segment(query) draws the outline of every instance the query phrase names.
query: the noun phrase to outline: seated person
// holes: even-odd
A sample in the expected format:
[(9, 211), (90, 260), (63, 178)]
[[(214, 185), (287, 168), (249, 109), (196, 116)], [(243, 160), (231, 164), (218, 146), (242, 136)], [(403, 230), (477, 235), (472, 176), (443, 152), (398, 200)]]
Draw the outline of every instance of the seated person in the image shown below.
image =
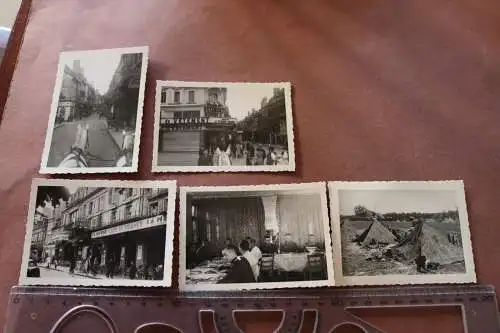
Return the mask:
[(256, 253), (252, 253), (251, 251), (251, 247), (250, 243), (252, 243), (246, 239), (240, 242), (239, 249), (242, 256), (243, 257), (248, 261), (253, 272), (255, 281), (259, 280), (258, 279), (259, 273), (259, 260), (260, 260), (262, 256), (258, 257)]
[(202, 240), (199, 244), (195, 254), (195, 260), (197, 263), (201, 263), (204, 261), (212, 259), (216, 256), (213, 250), (211, 245), (209, 244), (207, 240)]
[(237, 255), (238, 250), (234, 245), (230, 245), (222, 250), (222, 254), (224, 258), (227, 262), (231, 263), (231, 267), (228, 272), (218, 283), (246, 283), (255, 282), (254, 274), (248, 261), (246, 258)]
[(294, 252), (301, 252), (301, 250), (297, 244), (292, 240), (292, 236), (290, 233), (286, 233), (284, 237), (284, 240), (280, 247), (280, 251), (281, 253)]
[(270, 238), (266, 238), (265, 242), (261, 245), (260, 249), (262, 253), (266, 253), (270, 254), (271, 253), (275, 253), (277, 250), (276, 245), (272, 243)]

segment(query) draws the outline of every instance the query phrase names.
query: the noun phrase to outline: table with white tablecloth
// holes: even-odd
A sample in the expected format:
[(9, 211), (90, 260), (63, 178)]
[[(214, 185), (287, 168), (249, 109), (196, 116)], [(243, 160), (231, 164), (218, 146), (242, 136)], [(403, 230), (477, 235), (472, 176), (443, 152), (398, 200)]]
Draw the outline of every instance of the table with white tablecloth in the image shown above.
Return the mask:
[(278, 254), (275, 254), (274, 259), (274, 270), (278, 271), (289, 272), (303, 272), (307, 266), (308, 262), (307, 253), (282, 253)]

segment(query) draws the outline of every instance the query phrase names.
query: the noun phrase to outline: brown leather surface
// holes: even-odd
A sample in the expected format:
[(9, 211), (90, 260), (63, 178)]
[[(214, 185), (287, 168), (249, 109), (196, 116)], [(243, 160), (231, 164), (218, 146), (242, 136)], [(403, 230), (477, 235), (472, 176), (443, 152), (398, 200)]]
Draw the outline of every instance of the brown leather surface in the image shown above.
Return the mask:
[[(179, 185), (223, 185), (335, 180), (419, 180), (464, 179), (479, 282), (500, 287), (500, 221), (500, 62), (500, 2), (496, 0), (378, 0), (362, 1), (340, 0), (199, 1), (133, 0), (35, 0), (0, 128), (0, 213), (2, 226), (0, 240), (0, 313), (5, 313), (8, 291), (18, 278), (31, 178), (37, 175), (45, 136), (59, 51), (150, 45), (150, 58), (143, 124), (139, 172), (131, 175), (94, 175), (88, 178), (141, 179), (177, 179)], [(170, 174), (153, 175), (150, 171), (152, 152), (154, 97), (154, 86), (157, 79), (232, 81), (291, 81), (293, 85), (294, 120), (297, 169), (296, 173)], [(405, 321), (394, 321), (398, 327), (418, 331), (423, 322), (405, 328)]]

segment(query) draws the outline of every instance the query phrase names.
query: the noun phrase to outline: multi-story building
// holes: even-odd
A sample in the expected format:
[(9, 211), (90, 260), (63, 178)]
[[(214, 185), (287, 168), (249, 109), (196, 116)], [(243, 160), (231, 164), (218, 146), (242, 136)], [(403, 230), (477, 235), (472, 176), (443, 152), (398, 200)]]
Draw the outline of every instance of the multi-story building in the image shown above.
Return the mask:
[(139, 95), (139, 91), (141, 75), (142, 61), (142, 53), (121, 54), (121, 58), (110, 84), (109, 88), (104, 97), (105, 104), (107, 109), (105, 114), (110, 122), (111, 126), (123, 129), (127, 127), (135, 128)]
[(60, 199), (59, 203), (53, 208), (51, 217), (49, 218), (48, 223), (46, 239), (44, 249), (46, 255), (52, 257), (57, 254), (59, 257), (63, 257), (64, 248), (68, 243), (71, 232), (69, 228), (63, 225), (62, 217), (67, 205), (67, 202), (61, 199)]
[(152, 188), (88, 188), (82, 187), (70, 196), (67, 207), (63, 213), (63, 225), (72, 230), (68, 240), (72, 245), (70, 254), (65, 250), (66, 256), (75, 255), (78, 261), (91, 257), (96, 258), (103, 271), (108, 260), (112, 259), (116, 266), (123, 272), (128, 265), (133, 262), (137, 267), (164, 265), (167, 202), (168, 194), (167, 190)]
[(92, 113), (95, 109), (102, 101), (102, 97), (89, 81), (86, 78), (84, 74), (84, 70), (81, 66), (79, 60), (74, 60), (72, 68), (65, 66), (62, 81), (61, 92), (60, 92), (57, 116), (56, 121), (69, 121), (73, 119), (84, 117)]
[(159, 165), (196, 165), (201, 148), (213, 148), (221, 136), (228, 134), (236, 122), (230, 115), (229, 109), (226, 105), (227, 95), (227, 88), (181, 87), (164, 87), (161, 92), (160, 103), (161, 107), (159, 145), (159, 152), (167, 158), (159, 161)]
[(287, 145), (286, 107), (285, 102), (285, 94), (284, 89), (279, 88), (275, 88), (272, 97), (268, 99), (263, 99), (259, 110), (254, 110), (246, 117), (237, 124), (237, 128), (243, 131), (243, 140), (261, 144), (280, 145)]
[(38, 260), (42, 260), (44, 245), (46, 238), (47, 229), (48, 223), (48, 216), (39, 211), (35, 211), (33, 223), (32, 235), (31, 240), (31, 256)]

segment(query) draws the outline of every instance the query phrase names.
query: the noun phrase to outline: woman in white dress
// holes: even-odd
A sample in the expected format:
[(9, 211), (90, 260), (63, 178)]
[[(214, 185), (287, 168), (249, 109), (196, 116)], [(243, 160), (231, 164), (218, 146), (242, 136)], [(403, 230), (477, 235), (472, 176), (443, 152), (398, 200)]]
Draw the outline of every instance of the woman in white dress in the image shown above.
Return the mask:
[(221, 138), (213, 155), (213, 165), (216, 166), (231, 166), (230, 153), (231, 155), (231, 146), (227, 144), (224, 138)]

